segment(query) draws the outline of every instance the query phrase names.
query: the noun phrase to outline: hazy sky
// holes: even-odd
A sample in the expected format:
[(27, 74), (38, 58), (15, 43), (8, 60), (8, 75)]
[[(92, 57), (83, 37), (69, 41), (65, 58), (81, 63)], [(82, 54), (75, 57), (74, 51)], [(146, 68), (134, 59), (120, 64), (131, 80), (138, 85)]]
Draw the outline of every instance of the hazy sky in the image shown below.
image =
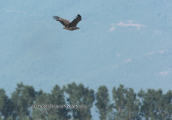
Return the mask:
[[(51, 90), (56, 83), (61, 86), (72, 82), (81, 83), (95, 90), (101, 85), (106, 85), (111, 92), (112, 88), (121, 84), (133, 88), (137, 91), (141, 89), (153, 88), (157, 89), (160, 88), (166, 91), (171, 89), (172, 76), (171, 72), (172, 64), (172, 51), (171, 47), (172, 43), (171, 36), (172, 17), (171, 13), (172, 7), (172, 1), (168, 0), (144, 0), (140, 1), (136, 0), (106, 0), (108, 1), (101, 0), (73, 1), (67, 0), (63, 1), (57, 0), (36, 0), (24, 1), (18, 0), (14, 1), (10, 0), (1, 1), (0, 14), (0, 80), (1, 81), (0, 88), (4, 88), (8, 95), (14, 91), (17, 83), (22, 82), (25, 84), (34, 86), (37, 91), (41, 88), (47, 92)], [(58, 22), (52, 19), (52, 16), (56, 15), (71, 21), (75, 18), (78, 13), (82, 16), (82, 21), (78, 24), (79, 30), (73, 31), (68, 31), (60, 28), (64, 27)]]

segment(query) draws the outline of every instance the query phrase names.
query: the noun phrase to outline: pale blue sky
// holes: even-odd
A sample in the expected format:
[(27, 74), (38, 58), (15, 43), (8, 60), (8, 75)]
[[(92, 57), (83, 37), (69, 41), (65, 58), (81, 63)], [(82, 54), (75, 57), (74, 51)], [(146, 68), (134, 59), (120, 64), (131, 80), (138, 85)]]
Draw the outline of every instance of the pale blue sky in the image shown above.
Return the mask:
[[(136, 0), (89, 0), (85, 1), (67, 0), (62, 1), (60, 0), (35, 0), (23, 1), (19, 0), (13, 1), (11, 0), (1, 1), (0, 14), (0, 82), (1, 80), (0, 88), (4, 88), (7, 94), (10, 95), (15, 89), (17, 83), (22, 82), (25, 84), (34, 86), (36, 90), (42, 89), (48, 92), (52, 89), (55, 84), (62, 86), (72, 82), (81, 83), (95, 90), (101, 85), (106, 85), (111, 92), (112, 88), (122, 84), (128, 87), (132, 87), (137, 91), (141, 89), (153, 88), (157, 89), (160, 88), (166, 91), (171, 89), (172, 77), (172, 48), (171, 50), (172, 42), (172, 17), (171, 13), (172, 9), (172, 1), (168, 0), (144, 0), (140, 1)], [(58, 22), (52, 19), (52, 15), (56, 15), (71, 21), (75, 18), (78, 13), (82, 16), (82, 21), (77, 25), (81, 30), (71, 31), (61, 29), (63, 26)]]

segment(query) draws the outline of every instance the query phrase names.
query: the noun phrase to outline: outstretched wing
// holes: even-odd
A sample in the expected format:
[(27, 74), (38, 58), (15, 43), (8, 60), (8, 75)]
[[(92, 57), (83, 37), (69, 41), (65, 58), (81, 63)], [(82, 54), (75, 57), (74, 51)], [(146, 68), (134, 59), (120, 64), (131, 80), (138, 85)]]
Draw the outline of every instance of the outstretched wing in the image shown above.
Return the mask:
[(69, 24), (69, 27), (76, 27), (76, 25), (77, 25), (80, 20), (81, 22), (81, 16), (78, 14), (74, 20)]
[(64, 19), (57, 16), (53, 16), (53, 18), (57, 21), (61, 22), (65, 27), (69, 25), (71, 23), (69, 21)]

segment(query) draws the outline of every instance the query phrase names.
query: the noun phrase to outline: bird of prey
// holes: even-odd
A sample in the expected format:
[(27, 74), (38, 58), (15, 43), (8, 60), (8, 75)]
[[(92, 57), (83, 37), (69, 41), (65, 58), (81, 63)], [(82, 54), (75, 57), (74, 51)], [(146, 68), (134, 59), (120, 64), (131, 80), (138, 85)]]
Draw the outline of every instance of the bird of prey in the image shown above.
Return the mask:
[(65, 27), (63, 29), (69, 30), (72, 31), (77, 29), (81, 29), (78, 27), (76, 27), (79, 21), (80, 23), (81, 19), (81, 16), (78, 14), (75, 19), (71, 22), (69, 22), (69, 21), (64, 19), (57, 16), (53, 16), (53, 18), (57, 21), (61, 22)]

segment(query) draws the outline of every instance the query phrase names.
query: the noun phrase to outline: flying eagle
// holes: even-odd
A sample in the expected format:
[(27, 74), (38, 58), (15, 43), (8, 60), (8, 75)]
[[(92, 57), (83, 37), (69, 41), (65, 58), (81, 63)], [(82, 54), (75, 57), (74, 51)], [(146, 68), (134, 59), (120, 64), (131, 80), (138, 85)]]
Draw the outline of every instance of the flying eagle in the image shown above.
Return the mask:
[(78, 14), (75, 19), (71, 22), (69, 22), (69, 21), (64, 19), (57, 16), (53, 16), (53, 18), (57, 21), (61, 22), (65, 27), (62, 29), (66, 29), (72, 31), (77, 29), (81, 29), (80, 28), (75, 26), (79, 23), (78, 22), (82, 21), (81, 20), (81, 16)]

